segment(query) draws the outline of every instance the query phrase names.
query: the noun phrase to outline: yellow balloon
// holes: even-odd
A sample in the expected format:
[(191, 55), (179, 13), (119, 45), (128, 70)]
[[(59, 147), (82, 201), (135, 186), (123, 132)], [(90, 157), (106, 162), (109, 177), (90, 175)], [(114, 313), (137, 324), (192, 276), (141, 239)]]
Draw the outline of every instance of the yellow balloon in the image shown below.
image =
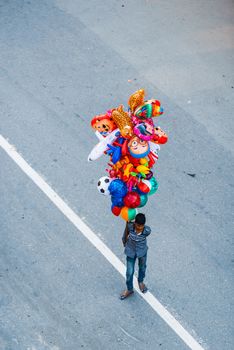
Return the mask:
[(143, 165), (140, 165), (136, 167), (137, 171), (140, 173), (146, 174), (145, 175), (149, 173), (150, 169), (147, 167)]

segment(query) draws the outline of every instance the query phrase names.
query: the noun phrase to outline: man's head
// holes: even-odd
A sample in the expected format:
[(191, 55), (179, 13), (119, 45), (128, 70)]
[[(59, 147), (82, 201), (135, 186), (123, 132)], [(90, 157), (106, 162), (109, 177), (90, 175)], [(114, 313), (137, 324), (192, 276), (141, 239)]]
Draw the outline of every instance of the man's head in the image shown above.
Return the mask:
[(142, 213), (138, 213), (135, 218), (135, 224), (136, 228), (141, 229), (143, 229), (146, 221), (145, 215)]

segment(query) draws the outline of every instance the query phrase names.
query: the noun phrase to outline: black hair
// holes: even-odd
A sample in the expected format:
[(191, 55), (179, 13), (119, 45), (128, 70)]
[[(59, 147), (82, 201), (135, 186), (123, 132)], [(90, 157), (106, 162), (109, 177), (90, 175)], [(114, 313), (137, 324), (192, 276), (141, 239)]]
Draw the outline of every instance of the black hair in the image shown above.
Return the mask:
[(145, 215), (142, 213), (138, 213), (135, 218), (135, 223), (140, 225), (144, 225), (146, 221)]

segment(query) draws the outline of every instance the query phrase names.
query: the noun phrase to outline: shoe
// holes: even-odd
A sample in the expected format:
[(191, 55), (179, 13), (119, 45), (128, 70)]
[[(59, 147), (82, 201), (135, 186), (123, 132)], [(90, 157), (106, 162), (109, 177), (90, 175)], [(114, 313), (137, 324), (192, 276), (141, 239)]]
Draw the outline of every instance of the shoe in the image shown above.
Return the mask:
[(146, 293), (148, 290), (148, 289), (144, 283), (142, 282), (140, 282), (139, 284), (138, 282), (139, 288), (140, 289), (142, 293)]
[(122, 292), (120, 296), (120, 299), (123, 300), (127, 298), (135, 292), (133, 290), (129, 291), (130, 290), (126, 290)]

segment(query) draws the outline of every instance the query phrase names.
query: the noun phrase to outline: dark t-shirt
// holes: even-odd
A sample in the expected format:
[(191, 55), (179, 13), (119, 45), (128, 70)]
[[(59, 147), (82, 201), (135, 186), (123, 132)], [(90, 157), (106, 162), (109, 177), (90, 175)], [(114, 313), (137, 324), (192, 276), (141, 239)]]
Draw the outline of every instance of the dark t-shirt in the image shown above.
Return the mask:
[(141, 234), (137, 234), (135, 230), (135, 226), (134, 223), (128, 223), (127, 225), (127, 229), (129, 233), (127, 241), (126, 240), (126, 230), (124, 233), (122, 239), (124, 244), (126, 241), (125, 248), (124, 253), (129, 257), (134, 258), (135, 256), (139, 258), (140, 257), (144, 257), (142, 256), (146, 255), (148, 249), (146, 237), (151, 233), (151, 229), (150, 227), (145, 225), (143, 230)]

